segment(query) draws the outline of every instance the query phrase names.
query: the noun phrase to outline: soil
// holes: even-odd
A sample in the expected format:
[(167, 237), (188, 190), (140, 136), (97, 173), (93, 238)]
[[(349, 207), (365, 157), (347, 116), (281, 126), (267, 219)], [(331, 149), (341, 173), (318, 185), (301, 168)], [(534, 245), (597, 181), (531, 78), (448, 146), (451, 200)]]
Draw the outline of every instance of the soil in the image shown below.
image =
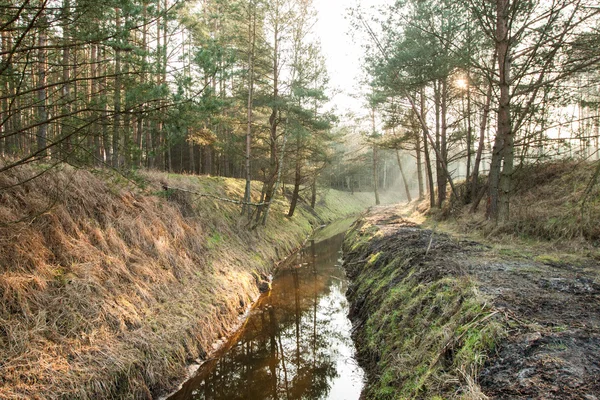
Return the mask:
[(595, 260), (581, 258), (576, 264), (553, 259), (547, 262), (541, 262), (529, 255), (521, 255), (518, 248), (509, 255), (498, 254), (491, 246), (420, 228), (403, 217), (400, 207), (377, 207), (364, 217), (380, 231), (373, 243), (396, 243), (400, 246), (418, 246), (435, 259), (435, 264), (442, 274), (467, 274), (477, 282), (478, 289), (502, 318), (508, 333), (507, 337), (501, 340), (479, 373), (479, 383), (482, 390), (489, 398), (504, 399), (600, 399), (600, 267)]

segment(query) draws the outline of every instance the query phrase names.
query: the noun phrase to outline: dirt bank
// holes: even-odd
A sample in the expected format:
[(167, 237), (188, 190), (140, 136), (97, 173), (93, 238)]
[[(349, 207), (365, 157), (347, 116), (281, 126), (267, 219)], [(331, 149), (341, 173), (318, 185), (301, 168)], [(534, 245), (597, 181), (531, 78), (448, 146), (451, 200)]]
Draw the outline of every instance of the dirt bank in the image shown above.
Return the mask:
[(423, 229), (403, 218), (403, 210), (395, 206), (376, 209), (355, 225), (345, 241), (345, 265), (352, 284), (348, 293), (361, 361), (368, 371), (369, 383), (364, 395), (370, 399), (432, 398), (567, 399), (600, 399), (600, 300), (599, 267), (593, 259), (578, 258), (566, 262), (558, 258), (522, 254), (516, 245), (512, 252), (498, 251), (491, 246)]
[[(270, 272), (274, 262), (289, 254), (312, 230), (313, 226), (361, 210), (369, 195), (358, 196), (332, 191), (322, 193), (316, 215), (302, 206), (292, 220), (283, 216), (289, 204), (283, 198), (276, 203), (267, 226), (249, 231), (241, 219), (238, 205), (177, 190), (164, 191), (163, 185), (218, 197), (240, 199), (243, 195), (243, 182), (232, 179), (154, 174), (138, 175), (135, 183), (101, 171), (87, 171), (64, 168), (23, 184), (18, 184), (37, 174), (43, 165), (10, 170), (0, 177), (0, 217), (0, 399), (52, 399), (149, 398), (169, 388), (184, 377), (187, 364), (210, 353), (216, 339), (226, 336), (238, 323), (238, 316), (258, 294), (258, 286)], [(260, 189), (258, 183), (253, 189), (257, 201)]]

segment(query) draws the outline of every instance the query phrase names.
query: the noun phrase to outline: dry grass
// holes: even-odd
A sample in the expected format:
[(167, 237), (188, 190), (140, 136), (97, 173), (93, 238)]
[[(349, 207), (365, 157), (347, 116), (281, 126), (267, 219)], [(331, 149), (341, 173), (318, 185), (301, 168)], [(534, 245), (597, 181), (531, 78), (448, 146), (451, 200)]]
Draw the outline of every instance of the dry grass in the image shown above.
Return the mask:
[(579, 237), (594, 241), (600, 240), (600, 186), (596, 183), (587, 196), (587, 201), (583, 202), (586, 190), (592, 179), (597, 163), (590, 163), (560, 162), (561, 163), (546, 164), (521, 170), (516, 177), (517, 186), (515, 196), (512, 203), (512, 217), (511, 228), (519, 234), (547, 239), (575, 239)]
[[(300, 212), (292, 221), (282, 216), (287, 205), (282, 201), (275, 205), (271, 220), (266, 228), (248, 231), (239, 217), (238, 206), (182, 193), (166, 197), (159, 182), (166, 181), (171, 185), (227, 197), (243, 197), (243, 184), (237, 180), (149, 173), (141, 177), (148, 183), (144, 190), (116, 177), (66, 167), (31, 182), (0, 191), (0, 375), (0, 399), (46, 399), (149, 398), (184, 376), (186, 363), (208, 353), (214, 340), (231, 332), (238, 324), (238, 315), (258, 294), (256, 278), (267, 274), (275, 261), (287, 254), (311, 231), (312, 217)], [(0, 188), (15, 184), (34, 174), (39, 167), (24, 167), (0, 174)]]
[(481, 204), (476, 214), (470, 213), (470, 205), (462, 206), (454, 202), (449, 204), (440, 212), (432, 213), (435, 219), (447, 219), (462, 233), (478, 232), (489, 237), (505, 237), (516, 236), (520, 238), (560, 242), (569, 242), (569, 246), (582, 247), (583, 242), (592, 243), (600, 242), (600, 182), (595, 183), (587, 195), (586, 193), (598, 164), (587, 162), (562, 161), (523, 167), (516, 172), (514, 178), (514, 192), (510, 200), (510, 221), (500, 227), (485, 219), (485, 204)]

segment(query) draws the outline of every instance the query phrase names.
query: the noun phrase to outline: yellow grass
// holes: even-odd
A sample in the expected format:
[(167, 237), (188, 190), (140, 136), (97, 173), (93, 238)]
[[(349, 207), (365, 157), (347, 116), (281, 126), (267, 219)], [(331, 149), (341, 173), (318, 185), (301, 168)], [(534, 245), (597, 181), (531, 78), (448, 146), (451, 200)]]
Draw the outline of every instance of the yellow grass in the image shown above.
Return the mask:
[[(238, 323), (238, 314), (258, 295), (257, 280), (269, 273), (274, 262), (292, 251), (312, 229), (316, 219), (301, 209), (293, 219), (285, 218), (288, 203), (281, 198), (274, 206), (271, 219), (266, 227), (249, 231), (239, 216), (239, 206), (182, 193), (166, 197), (160, 183), (224, 197), (242, 198), (243, 182), (231, 179), (146, 173), (141, 177), (147, 184), (143, 190), (122, 178), (65, 167), (31, 182), (0, 192), (0, 399), (43, 399), (148, 398), (168, 388), (185, 375), (185, 364), (208, 353), (214, 340), (231, 332)], [(0, 175), (0, 188), (22, 181), (36, 173), (41, 166), (12, 169)], [(358, 212), (363, 206), (362, 201), (337, 192), (334, 201), (344, 198), (344, 213)], [(330, 209), (323, 218), (342, 217)], [(260, 186), (256, 183), (254, 197), (258, 199)]]

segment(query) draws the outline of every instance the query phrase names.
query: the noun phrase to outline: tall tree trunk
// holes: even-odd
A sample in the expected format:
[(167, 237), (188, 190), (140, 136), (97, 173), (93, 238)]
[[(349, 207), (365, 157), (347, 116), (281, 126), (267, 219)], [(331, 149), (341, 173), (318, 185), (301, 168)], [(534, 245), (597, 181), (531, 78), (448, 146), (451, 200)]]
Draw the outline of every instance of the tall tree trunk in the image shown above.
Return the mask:
[(167, 168), (168, 172), (173, 172), (172, 152), (172, 147), (168, 142), (167, 145), (166, 151), (167, 161)]
[[(138, 167), (142, 167), (144, 156), (144, 148), (145, 130), (147, 129), (147, 125), (145, 122), (145, 116), (146, 104), (144, 103), (140, 105), (140, 111), (137, 118), (137, 127), (136, 150), (134, 164)], [(147, 57), (148, 47), (147, 43), (148, 25), (148, 5), (147, 0), (143, 0), (142, 5), (142, 16), (143, 20), (142, 33), (142, 41), (141, 45), (142, 49), (142, 64), (140, 78), (140, 83), (142, 87), (146, 85), (147, 79)], [(148, 152), (146, 150), (145, 159), (148, 160), (149, 156)]]
[[(8, 106), (8, 96), (1, 100), (0, 109), (0, 157), (4, 157), (6, 153), (6, 144), (8, 135), (10, 131), (8, 127), (11, 111)], [(9, 64), (8, 54), (9, 48), (7, 44), (7, 40), (9, 33), (4, 31), (0, 33), (1, 44), (0, 49), (5, 53), (2, 57), (2, 64)], [(2, 84), (2, 92), (8, 94), (9, 92), (9, 79), (5, 79)], [(6, 70), (10, 71), (10, 67), (6, 66)], [(0, 19), (0, 23), (4, 23), (4, 21)]]
[[(125, 85), (121, 80), (121, 85), (123, 93), (122, 95), (125, 97), (123, 113), (122, 143), (123, 147), (122, 154), (122, 166), (127, 168), (133, 165), (133, 156), (135, 139), (133, 135), (135, 130), (135, 126), (132, 130), (132, 109), (131, 98), (127, 94), (128, 83), (130, 68), (130, 57), (125, 57), (120, 61), (123, 65), (122, 70), (125, 81)], [(123, 31), (123, 45), (130, 43), (130, 32), (126, 29)], [(128, 11), (124, 17), (124, 22), (125, 28), (129, 25), (131, 15)], [(133, 124), (136, 124), (134, 119)]]
[(117, 37), (118, 37), (117, 44), (115, 48), (115, 65), (114, 94), (113, 100), (114, 108), (112, 143), (113, 152), (112, 157), (112, 165), (114, 168), (118, 168), (120, 163), (119, 161), (120, 153), (119, 147), (120, 141), (121, 104), (121, 87), (122, 83), (121, 72), (121, 51), (120, 46), (122, 45), (121, 18), (121, 11), (119, 8), (115, 8), (115, 18)]
[[(163, 0), (163, 27), (162, 31), (163, 39), (161, 69), (161, 82), (165, 89), (167, 88), (167, 73), (168, 51), (167, 35), (168, 33), (168, 0)], [(164, 122), (161, 122), (162, 138), (164, 145), (163, 159), (167, 157), (167, 163), (166, 168), (170, 173), (172, 170), (172, 164), (171, 141), (169, 133), (164, 131)]]
[[(126, 168), (132, 166), (132, 152), (133, 148), (132, 143), (134, 142), (132, 139), (132, 115), (130, 111), (131, 107), (130, 99), (128, 98), (126, 88), (124, 88), (125, 102), (123, 113), (123, 128), (122, 132), (123, 138), (123, 149), (122, 153), (123, 165)], [(123, 70), (124, 76), (128, 76), (129, 72), (129, 63), (125, 61)]]
[(501, 223), (508, 221), (509, 215), (509, 200), (514, 159), (513, 136), (510, 109), (510, 49), (509, 26), (509, 0), (496, 0), (497, 23), (496, 32), (496, 43), (499, 72), (499, 87), (500, 91), (498, 115), (498, 129), (494, 152), (495, 159), (494, 171), (490, 170), (490, 208), (488, 212), (490, 217)]
[[(426, 169), (428, 189), (430, 207), (435, 207), (435, 194), (431, 161), (429, 152), (428, 137), (426, 129), (426, 126), (422, 125), (422, 130), (424, 149), (424, 154)], [(426, 117), (425, 114), (425, 100), (424, 91), (425, 90), (421, 89), (420, 94), (420, 118), (424, 121)]]
[(406, 195), (408, 203), (412, 201), (412, 197), (410, 191), (408, 183), (402, 164), (399, 151), (397, 149), (396, 151), (396, 155), (399, 168), (403, 182)]
[[(21, 129), (22, 123), (21, 117), (22, 113), (14, 110), (20, 110), (21, 104), (21, 96), (16, 96), (17, 90), (17, 86), (13, 71), (14, 67), (9, 57), (7, 62), (5, 65), (7, 70), (11, 72), (11, 76), (9, 80), (9, 90), (8, 92), (12, 99), (16, 99), (12, 103), (12, 109), (9, 105), (8, 109), (10, 113), (8, 121), (8, 128), (11, 133), (17, 132)], [(17, 150), (17, 145), (15, 135), (14, 135), (6, 140), (6, 146), (7, 150), (13, 153)], [(7, 32), (7, 47), (12, 50), (13, 44), (13, 39), (10, 32)], [(9, 99), (9, 104), (12, 102)], [(32, 114), (33, 110), (31, 110)]]
[(108, 124), (108, 84), (107, 67), (105, 61), (107, 57), (106, 53), (106, 49), (104, 46), (102, 49), (102, 64), (105, 68), (102, 68), (102, 77), (103, 75), (102, 84), (103, 97), (102, 104), (102, 128), (103, 156), (103, 160), (106, 165), (112, 165), (112, 151), (111, 144), (109, 139)]
[[(193, 141), (188, 141), (189, 157), (188, 169), (188, 173), (192, 174), (196, 174), (195, 165), (195, 145)], [(189, 127), (188, 130), (189, 132)]]
[(375, 113), (375, 108), (373, 105), (372, 110), (371, 118), (372, 116), (372, 130), (373, 140), (374, 140), (372, 149), (373, 153), (373, 168), (372, 172), (373, 180), (373, 190), (374, 192), (376, 205), (380, 205), (380, 200), (378, 190), (379, 185), (378, 168), (378, 153), (377, 144), (375, 143), (376, 137), (375, 139), (376, 134)]
[[(471, 181), (472, 159), (472, 145), (473, 139), (472, 135), (471, 110), (471, 63), (467, 67), (466, 83), (467, 105), (467, 113), (466, 117), (467, 125), (467, 138), (466, 142), (467, 148), (467, 162), (465, 182), (467, 183), (467, 190), (465, 196), (465, 204), (470, 203), (472, 198), (469, 185)], [(471, 22), (467, 19), (467, 56), (470, 61), (472, 58), (472, 45), (473, 39), (472, 35)], [(469, 12), (469, 19), (473, 16)]]
[(600, 106), (596, 106), (596, 117), (594, 123), (594, 132), (596, 144), (596, 160), (600, 160)]
[[(252, 128), (253, 112), (254, 72), (254, 56), (256, 40), (256, 9), (254, 4), (254, 0), (250, 0), (248, 8), (249, 12), (248, 37), (249, 42), (248, 63), (248, 87), (247, 110), (247, 121), (246, 144), (245, 160), (246, 178), (245, 194), (244, 199), (246, 203), (250, 203), (251, 199), (251, 164), (250, 166), (251, 156)], [(245, 204), (242, 210), (247, 212), (248, 218), (251, 218), (251, 208), (249, 204)]]
[(418, 184), (419, 196), (419, 201), (425, 198), (424, 189), (424, 183), (422, 163), (422, 152), (421, 139), (421, 135), (417, 132), (415, 136), (416, 140), (416, 164)]
[[(64, 116), (68, 115), (71, 109), (71, 90), (70, 67), (70, 40), (69, 36), (70, 26), (70, 0), (63, 0), (63, 6), (62, 15), (63, 21), (62, 25), (63, 35), (62, 42), (63, 46), (62, 55), (62, 103), (63, 101), (62, 112)], [(60, 146), (62, 153), (61, 155), (62, 159), (66, 159), (71, 152), (71, 128), (67, 118), (66, 123), (61, 124), (61, 138), (62, 142)]]
[[(483, 151), (485, 147), (485, 133), (486, 133), (492, 96), (492, 82), (489, 82), (486, 94), (486, 98), (481, 119), (480, 126), (478, 147), (475, 161), (473, 166), (472, 181), (470, 191), (471, 189), (471, 199), (473, 202), (471, 212), (475, 212), (478, 206), (479, 200), (479, 172)], [(495, 56), (494, 54), (491, 65), (495, 65)]]
[(316, 205), (317, 191), (317, 186), (316, 182), (317, 178), (316, 175), (313, 179), (311, 186), (311, 207), (314, 211)]
[(295, 168), (294, 187), (292, 197), (290, 204), (290, 208), (287, 217), (293, 217), (296, 208), (299, 195), (300, 186), (301, 182), (301, 169), (302, 165), (301, 164), (302, 160), (301, 153), (301, 140), (298, 136), (296, 144), (296, 161)]
[(441, 158), (438, 164), (440, 168), (437, 170), (438, 193), (438, 206), (441, 208), (447, 197), (447, 187), (448, 175), (447, 167), (448, 163), (447, 150), (447, 103), (448, 97), (447, 82), (447, 78), (443, 78), (440, 83), (440, 99), (441, 125), (438, 155)]
[[(162, 135), (163, 133), (161, 99), (156, 102), (159, 108), (157, 112), (155, 112), (156, 118), (152, 131), (151, 148), (152, 156), (150, 162), (150, 166), (164, 171), (164, 165), (161, 148)], [(163, 50), (161, 44), (161, 0), (156, 0), (156, 13), (157, 17), (156, 22), (156, 58), (155, 63), (157, 72), (155, 77), (156, 85), (160, 87), (162, 83), (161, 80), (162, 74), (160, 73), (161, 69), (161, 55)]]
[[(97, 96), (99, 96), (98, 83), (98, 69), (99, 49), (96, 44), (91, 44), (90, 65), (91, 84), (90, 93), (90, 103), (95, 104)], [(94, 165), (98, 166), (101, 164), (102, 156), (100, 138), (99, 134), (100, 128), (98, 124), (95, 121), (92, 125), (91, 129), (93, 137), (93, 145)], [(97, 112), (92, 110), (92, 118), (97, 118)]]
[(9, 81), (12, 81), (11, 71), (11, 66), (7, 65), (10, 63), (9, 57), (10, 47), (11, 49), (10, 33), (4, 30), (1, 34), (2, 44), (1, 48), (4, 54), (2, 57), (2, 61), (6, 68), (4, 73), (7, 78), (3, 81), (2, 89), (8, 96), (3, 99), (0, 108), (0, 156), (4, 156), (7, 152), (8, 135), (11, 133), (10, 124), (12, 111), (9, 107), (9, 97), (12, 97)]
[(435, 185), (437, 188), (437, 206), (441, 208), (441, 196), (445, 195), (440, 189), (441, 183), (444, 179), (443, 167), (442, 166), (443, 161), (441, 155), (441, 93), (439, 81), (437, 80), (433, 82), (434, 90), (434, 100), (435, 122), (435, 143), (431, 145), (435, 147), (435, 162), (436, 174), (435, 172), (436, 181)]
[(378, 192), (379, 187), (378, 164), (378, 149), (376, 144), (373, 144), (373, 188), (375, 197), (375, 201), (376, 205), (380, 205), (379, 190)]
[(46, 94), (47, 77), (46, 73), (47, 67), (46, 51), (47, 41), (47, 34), (44, 27), (39, 33), (38, 42), (39, 49), (38, 52), (38, 83), (37, 98), (38, 104), (37, 109), (38, 111), (37, 116), (39, 125), (37, 131), (37, 149), (39, 157), (46, 157), (48, 153), (45, 149), (47, 145), (47, 137), (48, 129), (46, 104), (47, 102), (47, 92)]
[[(266, 206), (259, 206), (257, 213), (257, 217), (256, 221), (258, 222), (264, 209), (265, 215), (270, 207), (271, 200), (274, 196), (274, 191), (275, 183), (277, 176), (279, 167), (280, 169), (277, 151), (277, 133), (279, 122), (279, 108), (278, 104), (279, 98), (279, 53), (279, 7), (277, 3), (275, 13), (275, 18), (273, 30), (273, 43), (274, 47), (273, 52), (273, 103), (269, 120), (270, 135), (269, 142), (270, 155), (269, 162), (269, 171), (264, 183), (265, 199)], [(266, 218), (263, 218), (262, 224), (266, 224)]]
[[(283, 138), (283, 142), (281, 152), (281, 157), (279, 162), (279, 166), (275, 183), (273, 190), (273, 195), (265, 211), (262, 224), (265, 225), (271, 208), (271, 203), (277, 194), (281, 180), (282, 173), (286, 148), (287, 141), (288, 137), (287, 132), (284, 132)], [(315, 187), (316, 185), (316, 176), (315, 178)], [(286, 130), (287, 128), (287, 121), (286, 123)]]
[[(470, 72), (467, 75), (467, 109), (466, 113), (467, 113), (466, 119), (467, 123), (467, 138), (466, 142), (467, 148), (467, 162), (465, 182), (469, 182), (471, 179), (472, 155), (472, 135), (471, 112), (471, 93), (470, 76)], [(466, 196), (469, 196), (468, 191)]]

